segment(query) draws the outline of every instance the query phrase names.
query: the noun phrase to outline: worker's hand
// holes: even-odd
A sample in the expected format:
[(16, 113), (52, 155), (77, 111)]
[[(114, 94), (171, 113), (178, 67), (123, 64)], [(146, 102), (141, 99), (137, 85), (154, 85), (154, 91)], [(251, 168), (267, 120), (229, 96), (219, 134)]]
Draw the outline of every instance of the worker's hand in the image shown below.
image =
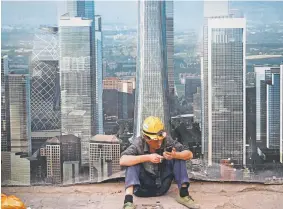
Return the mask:
[(164, 158), (162, 158), (164, 157), (155, 153), (154, 154), (150, 154), (149, 157), (149, 161), (156, 164), (161, 163)]
[(175, 158), (176, 156), (176, 149), (174, 148), (173, 147), (172, 152), (163, 152), (163, 157), (167, 160), (171, 160)]

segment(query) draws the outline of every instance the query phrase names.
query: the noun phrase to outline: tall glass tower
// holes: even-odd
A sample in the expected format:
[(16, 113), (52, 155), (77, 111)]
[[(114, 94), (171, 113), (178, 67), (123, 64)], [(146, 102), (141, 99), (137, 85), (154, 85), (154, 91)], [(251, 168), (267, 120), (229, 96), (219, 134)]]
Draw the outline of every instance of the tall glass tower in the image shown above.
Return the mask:
[(208, 31), (208, 21), (210, 18), (217, 17), (227, 17), (229, 14), (229, 5), (228, 1), (214, 2), (216, 1), (204, 1), (204, 15), (203, 38), (203, 54), (201, 60), (201, 77), (202, 83), (201, 81), (202, 108), (202, 120), (201, 126), (202, 130), (202, 152), (205, 156), (205, 153), (208, 154), (208, 145), (207, 147), (208, 141), (208, 61), (209, 57), (208, 44), (208, 40), (209, 36)]
[(267, 92), (267, 104), (266, 102), (267, 110), (267, 148), (274, 149), (279, 149), (280, 147), (280, 115), (282, 114), (280, 111), (280, 75), (280, 68), (276, 68), (278, 69), (271, 69), (271, 71), (266, 74)]
[(94, 1), (92, 0), (68, 0), (67, 3), (67, 11), (71, 17), (82, 17), (86, 18), (91, 19), (93, 20), (95, 16), (94, 7)]
[(11, 144), (10, 137), (11, 133), (10, 128), (10, 113), (9, 94), (9, 82), (8, 78), (9, 69), (8, 65), (9, 59), (7, 55), (6, 55), (2, 57), (1, 58), (1, 151), (10, 151), (11, 149)]
[(94, 69), (94, 64), (92, 61), (92, 20), (78, 17), (61, 17), (59, 24), (60, 63), (61, 109), (61, 115), (62, 133), (63, 135), (72, 134), (80, 138), (82, 143), (81, 147), (82, 151), (82, 164), (88, 164), (88, 153), (90, 136), (95, 133), (94, 126), (95, 94), (95, 90), (93, 87)]
[(246, 93), (245, 82), (246, 68), (245, 64), (246, 22), (244, 18), (238, 18), (227, 16), (207, 18), (206, 22), (206, 26), (204, 30), (204, 62), (202, 66), (203, 94), (202, 93), (203, 101), (203, 145), (204, 157), (208, 165), (217, 164), (223, 159), (231, 158), (236, 165), (240, 166), (245, 165), (246, 161)]
[(96, 126), (97, 134), (102, 134), (104, 133), (103, 128), (103, 100), (102, 102), (103, 90), (102, 88), (103, 84), (103, 45), (102, 26), (102, 21), (101, 16), (97, 15), (95, 17), (95, 45), (96, 53), (95, 51), (96, 59), (96, 66), (95, 64), (96, 70), (96, 82), (97, 86), (96, 91), (96, 105), (98, 116)]
[(166, 31), (167, 51), (167, 60), (168, 74), (169, 94), (170, 95), (174, 95), (175, 93), (174, 70), (174, 5), (173, 0), (167, 0), (165, 1), (166, 7)]
[(60, 129), (61, 126), (60, 121), (60, 94), (59, 71), (58, 32), (58, 27), (41, 27), (35, 35), (30, 65), (31, 85), (31, 129), (34, 133), (36, 131)]
[(31, 125), (30, 110), (30, 80), (28, 74), (9, 74), (8, 78), (9, 80), (9, 92), (10, 114), (10, 119), (11, 141), (11, 152), (22, 152), (27, 153), (31, 156), (31, 128), (30, 123)]
[(275, 149), (279, 150), (281, 141), (280, 140), (280, 129), (281, 123), (280, 115), (282, 115), (280, 105), (282, 105), (280, 101), (282, 73), (281, 75), (279, 67), (261, 67), (257, 66), (254, 69), (256, 76), (256, 118), (257, 142), (260, 148)]
[[(91, 98), (92, 107), (91, 112), (92, 110), (92, 115), (91, 119), (93, 124), (93, 135), (103, 133), (103, 119), (102, 121), (103, 114), (101, 110), (102, 108), (102, 100), (99, 96), (103, 89), (102, 81), (100, 82), (99, 74), (97, 74), (98, 68), (97, 70), (96, 60), (97, 56), (96, 55), (97, 50), (96, 45), (96, 31), (95, 8), (95, 4), (93, 0), (67, 0), (67, 11), (69, 17), (81, 17), (82, 19), (86, 19), (91, 20), (91, 34), (90, 41), (91, 47), (90, 51), (91, 61), (91, 72), (90, 76), (91, 82), (91, 88), (93, 91), (93, 95)], [(100, 27), (101, 29), (101, 24)]]
[(138, 10), (138, 34), (137, 71), (136, 80), (137, 84), (136, 89), (135, 114), (134, 136), (139, 136), (141, 133), (141, 127), (144, 119), (151, 115), (159, 117), (165, 123), (165, 127), (169, 130), (169, 106), (168, 104), (169, 100), (168, 96), (169, 92), (168, 83), (167, 49), (166, 38), (166, 1), (149, 1), (144, 0), (139, 1)]
[(281, 74), (280, 81), (280, 110), (281, 114), (280, 115), (280, 162), (283, 163), (283, 63), (281, 63), (280, 68), (280, 76)]

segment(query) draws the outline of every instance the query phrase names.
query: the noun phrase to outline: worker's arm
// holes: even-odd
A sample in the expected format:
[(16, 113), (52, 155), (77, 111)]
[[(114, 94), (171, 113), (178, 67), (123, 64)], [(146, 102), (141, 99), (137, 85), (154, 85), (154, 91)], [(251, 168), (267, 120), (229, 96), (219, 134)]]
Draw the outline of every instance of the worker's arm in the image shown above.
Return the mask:
[(146, 162), (159, 163), (162, 161), (159, 159), (163, 159), (163, 157), (157, 154), (139, 155), (138, 155), (136, 147), (132, 144), (122, 153), (122, 157), (120, 159), (120, 165), (123, 166), (131, 166), (142, 163)]
[(171, 137), (166, 138), (167, 142), (166, 146), (169, 147), (173, 147), (172, 152), (164, 152), (163, 155), (165, 158), (169, 160), (174, 159), (187, 160), (191, 160), (193, 157), (193, 153), (190, 151), (185, 149), (183, 145), (177, 141), (172, 139)]
[(186, 150), (179, 152), (175, 152), (175, 155), (173, 151), (174, 150), (173, 148), (172, 153), (174, 159), (187, 160), (191, 160), (193, 157), (193, 153), (191, 151), (187, 150)]
[(120, 159), (120, 165), (123, 166), (131, 166), (142, 163), (147, 162), (157, 163), (161, 163), (161, 159), (163, 159), (163, 157), (155, 153), (154, 154), (142, 155), (137, 156), (131, 155), (123, 155)]

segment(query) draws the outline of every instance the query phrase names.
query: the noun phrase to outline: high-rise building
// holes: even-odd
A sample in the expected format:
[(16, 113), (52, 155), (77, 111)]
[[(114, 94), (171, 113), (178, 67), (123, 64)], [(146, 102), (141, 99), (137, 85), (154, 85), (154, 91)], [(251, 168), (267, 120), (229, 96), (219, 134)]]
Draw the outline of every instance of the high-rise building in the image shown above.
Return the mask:
[(197, 91), (194, 95), (193, 93), (193, 109), (194, 121), (195, 123), (199, 123), (201, 126), (201, 118), (202, 120), (201, 115), (201, 91), (200, 87), (197, 87)]
[(165, 5), (166, 3), (166, 39), (167, 55), (167, 59), (168, 77), (169, 91), (169, 95), (175, 94), (175, 90), (174, 73), (174, 5), (173, 0), (166, 0)]
[(103, 134), (103, 103), (102, 99), (103, 91), (103, 50), (102, 22), (101, 16), (97, 15), (95, 17), (95, 44), (96, 54), (95, 52), (96, 58), (96, 84), (97, 84), (96, 89), (96, 100), (97, 104), (96, 105), (98, 116), (97, 123), (95, 123), (97, 132), (95, 133), (99, 134)]
[(254, 155), (257, 151), (256, 134), (256, 89), (253, 82), (253, 84), (249, 86), (246, 86), (246, 133), (246, 144), (248, 145), (246, 153), (247, 153), (247, 164), (251, 164), (252, 163), (254, 159), (253, 160)]
[(58, 27), (42, 27), (35, 35), (30, 65), (31, 87), (31, 128), (32, 132), (38, 131), (42, 131), (60, 129), (61, 125), (60, 120), (60, 85), (59, 62)]
[[(67, 3), (67, 9), (68, 15), (66, 16), (73, 17), (80, 17), (85, 20), (91, 20), (90, 37), (90, 43), (91, 49), (90, 47), (91, 58), (90, 62), (91, 64), (90, 68), (91, 76), (90, 75), (91, 83), (91, 88), (93, 92), (91, 99), (92, 109), (91, 107), (92, 112), (91, 121), (92, 119), (93, 127), (94, 131), (92, 135), (103, 133), (103, 126), (102, 103), (101, 99), (102, 95), (102, 69), (97, 69), (97, 63), (99, 67), (102, 62), (102, 49), (98, 43), (103, 44), (102, 43), (102, 34), (98, 32), (102, 30), (101, 19), (100, 17), (95, 15), (95, 5), (94, 1), (86, 0), (68, 0)], [(100, 53), (98, 56), (96, 55), (97, 49)], [(97, 57), (99, 58), (98, 62), (95, 61)], [(96, 33), (100, 37), (96, 38)], [(96, 45), (98, 44), (98, 48)], [(101, 35), (101, 40), (100, 38)]]
[[(282, 115), (281, 111), (282, 105), (280, 100), (281, 96), (281, 86), (282, 76), (280, 71), (280, 67), (255, 67), (254, 69), (256, 76), (256, 135), (257, 143), (261, 149), (277, 150), (281, 151), (281, 147), (280, 133), (282, 125), (281, 116)], [(274, 156), (279, 161), (278, 157)]]
[(89, 152), (88, 153), (89, 145), (89, 141), (91, 137), (95, 132), (95, 110), (96, 106), (95, 101), (96, 96), (95, 95), (96, 89), (94, 88), (95, 68), (93, 61), (92, 50), (92, 20), (75, 17), (62, 16), (59, 25), (60, 62), (61, 90), (61, 118), (62, 134), (72, 134), (80, 138), (82, 143), (82, 164), (88, 164)]
[(246, 87), (255, 87), (255, 72), (248, 72), (246, 75)]
[(280, 84), (280, 105), (281, 103), (280, 108), (280, 137), (280, 162), (283, 163), (283, 63), (281, 63), (280, 68), (281, 79)]
[(209, 166), (215, 163), (219, 164), (221, 160), (230, 158), (235, 164), (240, 166), (245, 165), (246, 161), (246, 99), (246, 89), (245, 78), (246, 74), (245, 57), (246, 31), (246, 21), (244, 18), (227, 16), (219, 17), (211, 17), (209, 14), (205, 20), (204, 31), (204, 39), (202, 71), (202, 102), (203, 108), (202, 117), (203, 149), (204, 157)]
[(114, 174), (120, 171), (121, 169), (119, 162), (120, 158), (120, 144), (119, 140), (116, 136), (112, 135), (97, 135), (93, 137), (92, 138), (90, 144), (90, 177), (90, 181), (101, 181)]
[(270, 71), (266, 71), (266, 76), (265, 74), (266, 79), (267, 89), (267, 97), (266, 101), (267, 111), (267, 134), (266, 132), (267, 140), (267, 148), (270, 149), (280, 149), (280, 115), (282, 114), (280, 111), (280, 75), (280, 68), (276, 68), (278, 69), (271, 69)]
[(82, 17), (94, 20), (95, 13), (94, 2), (95, 1), (83, 0), (68, 0), (67, 3), (67, 11), (71, 17)]
[(186, 98), (189, 103), (193, 103), (193, 95), (197, 92), (197, 88), (201, 86), (201, 81), (200, 77), (195, 76), (193, 77), (187, 77), (185, 81), (185, 96)]
[(9, 92), (10, 114), (10, 120), (11, 142), (11, 152), (23, 152), (31, 154), (31, 128), (30, 123), (31, 125), (30, 104), (30, 84), (29, 75), (25, 74), (9, 74), (8, 78), (9, 80)]
[(169, 122), (170, 118), (169, 105), (169, 97), (167, 60), (166, 29), (166, 6), (165, 1), (139, 1), (138, 6), (138, 36), (137, 59), (136, 83), (135, 113), (134, 136), (139, 136), (141, 133), (142, 123), (145, 118), (151, 115), (158, 117), (163, 121), (167, 130), (169, 130)]
[(9, 85), (8, 78), (9, 68), (8, 63), (8, 56), (3, 56), (1, 59), (1, 151), (10, 151), (11, 147), (10, 136), (11, 132), (10, 131), (10, 114), (9, 95)]
[(118, 78), (114, 78), (110, 77), (103, 80), (103, 101), (104, 113), (108, 116), (114, 116), (118, 118), (119, 119), (124, 119), (133, 118), (134, 110), (134, 103), (135, 83), (135, 79), (127, 80), (122, 80)]
[(58, 184), (62, 183), (62, 174), (61, 170), (62, 165), (61, 156), (61, 149), (60, 142), (58, 138), (54, 137), (54, 138), (47, 140), (45, 147), (41, 148), (40, 151), (40, 155), (46, 157), (47, 167), (47, 177), (46, 181), (47, 183)]
[(266, 89), (265, 76), (265, 72), (266, 70), (270, 70), (270, 67), (255, 67), (254, 70), (256, 78), (256, 85), (255, 83), (256, 89), (256, 137), (257, 143), (261, 145), (259, 146), (262, 147), (266, 146)]
[(229, 5), (227, 0), (219, 2), (205, 1), (204, 2), (204, 15), (203, 36), (203, 46), (202, 48), (203, 52), (201, 60), (201, 77), (202, 81), (201, 86), (202, 103), (201, 101), (202, 107), (202, 153), (208, 153), (208, 147), (204, 145), (208, 143), (208, 122), (204, 122), (209, 120), (208, 119), (208, 66), (209, 68), (208, 62), (209, 57), (208, 42), (209, 38), (208, 27), (208, 21), (210, 18), (223, 16), (226, 17), (229, 15)]

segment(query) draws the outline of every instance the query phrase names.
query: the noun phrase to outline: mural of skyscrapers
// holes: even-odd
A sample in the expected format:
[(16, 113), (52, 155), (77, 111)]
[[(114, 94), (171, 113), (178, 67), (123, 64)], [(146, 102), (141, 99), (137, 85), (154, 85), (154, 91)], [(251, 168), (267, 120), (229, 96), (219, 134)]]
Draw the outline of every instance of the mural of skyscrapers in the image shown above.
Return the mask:
[[(250, 21), (249, 17), (244, 17), (229, 9), (232, 5), (227, 1), (204, 1), (203, 30), (202, 36), (193, 30), (185, 30), (185, 25), (173, 23), (180, 18), (179, 10), (180, 6), (172, 0), (137, 0), (137, 25), (133, 26), (118, 22), (109, 22), (109, 18), (104, 12), (97, 14), (94, 1), (88, 0), (68, 0), (64, 2), (64, 13), (58, 14), (57, 25), (41, 23), (39, 28), (32, 28), (10, 26), (4, 27), (2, 34), (17, 33), (29, 34), (24, 38), (17, 38), (19, 43), (7, 43), (6, 48), (1, 51), (8, 55), (1, 57), (1, 184), (6, 185), (72, 184), (87, 182), (100, 182), (110, 178), (122, 177), (124, 173), (119, 163), (120, 152), (126, 149), (135, 137), (140, 136), (144, 119), (151, 115), (157, 116), (164, 122), (167, 133), (193, 151), (194, 159), (188, 164), (194, 178), (219, 180), (219, 177), (229, 174), (229, 179), (254, 179), (244, 176), (247, 169), (250, 176), (258, 176), (256, 180), (265, 181), (270, 175), (283, 176), (283, 64), (279, 65), (281, 60), (275, 63), (268, 63), (265, 53), (273, 59), (282, 59), (281, 55), (273, 55), (281, 49), (267, 50), (259, 43), (252, 43), (261, 32)], [(184, 94), (177, 95), (175, 82)], [(274, 26), (267, 25), (267, 32)], [(197, 51), (195, 45), (202, 45)], [(198, 35), (204, 39), (199, 41)]]

